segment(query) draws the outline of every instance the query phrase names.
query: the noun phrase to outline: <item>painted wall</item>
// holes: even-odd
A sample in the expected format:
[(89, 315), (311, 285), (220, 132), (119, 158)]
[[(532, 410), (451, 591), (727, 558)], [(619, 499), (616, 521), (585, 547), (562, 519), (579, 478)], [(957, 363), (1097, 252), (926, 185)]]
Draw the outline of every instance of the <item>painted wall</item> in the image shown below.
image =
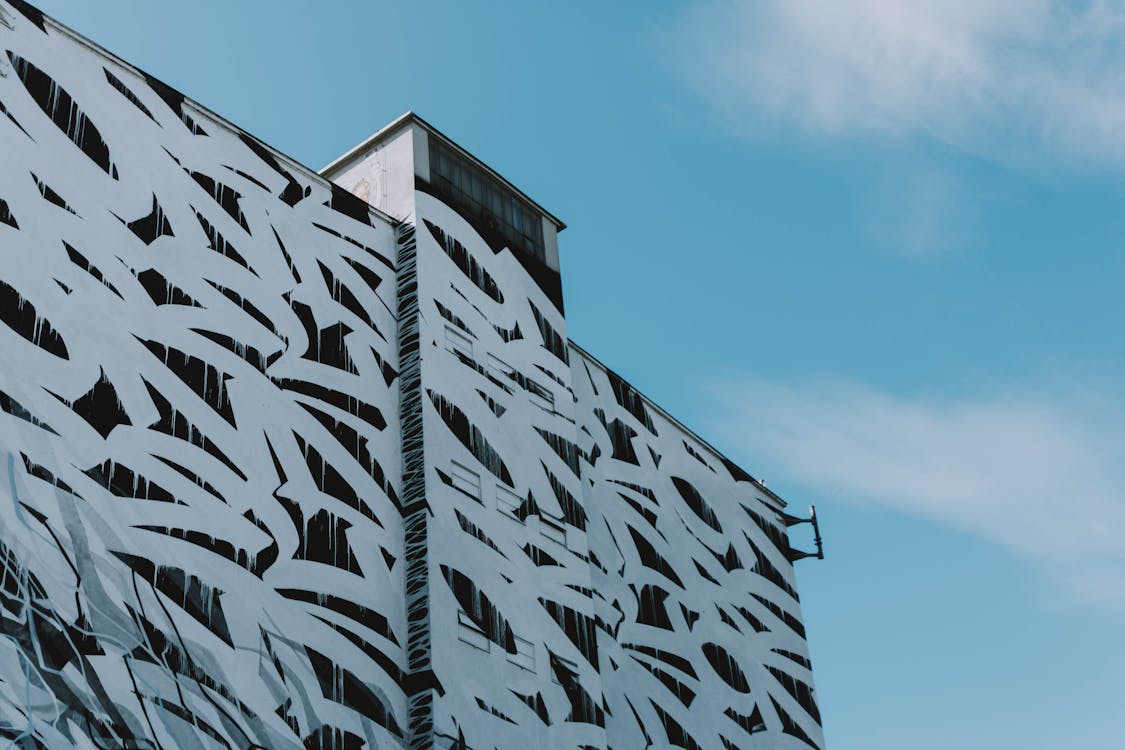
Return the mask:
[(417, 159), (426, 154), (424, 142), (418, 143), (418, 132), (411, 129), (405, 129), (388, 135), (387, 139), (376, 144), (358, 159), (349, 163), (347, 168), (331, 175), (333, 181), (362, 200), (396, 219), (406, 219), (414, 214), (414, 175)]
[(585, 504), (589, 513), (592, 582), (598, 605), (602, 684), (613, 719), (606, 727), (611, 747), (756, 748), (792, 748), (825, 747), (813, 693), (811, 669), (781, 509), (749, 477), (640, 395), (633, 387), (577, 347), (571, 347), (573, 384), (577, 399)]
[(98, 53), (30, 10), (1, 5), (12, 28), (0, 25), (0, 345), (0, 566), (0, 735), (23, 747), (304, 748), (397, 747), (407, 724), (400, 676), (405, 664), (397, 372), (393, 227), (362, 204), (132, 69)]
[(432, 195), (418, 191), (416, 216), (423, 422), (429, 528), (426, 566), (432, 668), (438, 685), (432, 707), (438, 747), (462, 739), (468, 749), (605, 747), (604, 714), (598, 671), (597, 644), (577, 455), (572, 452), (575, 422), (563, 317), (507, 248), (491, 248), (467, 221)]

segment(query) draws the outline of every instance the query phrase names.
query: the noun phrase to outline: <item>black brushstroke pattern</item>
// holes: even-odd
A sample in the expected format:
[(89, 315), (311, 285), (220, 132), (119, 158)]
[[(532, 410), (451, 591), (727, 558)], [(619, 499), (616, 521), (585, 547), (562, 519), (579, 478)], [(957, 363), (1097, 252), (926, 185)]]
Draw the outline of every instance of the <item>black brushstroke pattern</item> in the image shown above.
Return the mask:
[(121, 298), (120, 294), (114, 286), (108, 281), (100, 270), (89, 262), (78, 250), (64, 241), (63, 244), (67, 252), (70, 261), (102, 284), (117, 296)]
[(487, 469), (508, 486), (513, 486), (511, 474), (499, 454), (486, 439), (482, 431), (470, 422), (467, 415), (457, 406), (443, 396), (431, 391), (427, 391), (433, 406), (451, 432)]
[(180, 503), (171, 492), (125, 465), (108, 459), (103, 463), (87, 469), (84, 473), (115, 496), (123, 498), (143, 499), (169, 503)]
[(127, 223), (126, 226), (143, 242), (147, 245), (151, 245), (156, 239), (162, 236), (175, 236), (171, 225), (158, 202), (157, 197), (153, 193), (152, 200), (152, 208), (149, 214)]
[(109, 434), (118, 426), (128, 426), (132, 424), (121, 402), (115, 386), (101, 369), (99, 379), (89, 391), (71, 404), (71, 408), (88, 423), (104, 438), (108, 438)]
[(118, 179), (117, 167), (112, 162), (108, 146), (95, 126), (78, 106), (69, 93), (44, 72), (27, 60), (9, 51), (8, 56), (18, 77), (41, 110), (53, 121), (56, 126), (98, 166), (114, 179)]
[(485, 294), (498, 303), (503, 304), (504, 297), (495, 279), (479, 263), (462, 243), (455, 238), (449, 235), (440, 227), (424, 218), (424, 223), (434, 239), (466, 277)]
[(0, 222), (18, 230), (19, 226), (17, 221), (13, 215), (7, 202), (0, 198)]
[[(185, 170), (200, 187), (211, 196), (222, 209), (249, 234), (251, 233), (244, 214), (240, 206), (241, 194), (232, 188), (219, 182), (212, 177), (197, 171)], [(197, 211), (197, 216), (203, 224), (204, 219)]]
[(152, 340), (137, 339), (157, 358), (211, 408), (233, 426), (237, 427), (225, 384), (230, 376), (221, 372), (214, 366), (195, 356)]
[(173, 284), (153, 267), (138, 274), (137, 278), (140, 282), (149, 296), (157, 306), (170, 305), (180, 305), (194, 307), (203, 307), (198, 302), (181, 289)]
[(367, 226), (371, 226), (370, 218), (371, 206), (356, 196), (331, 182), (331, 199), (325, 205), (333, 210)]
[(184, 109), (185, 95), (147, 74), (142, 73), (148, 85), (178, 117), (193, 135), (207, 136), (207, 134), (188, 114)]
[(61, 196), (43, 181), (38, 178), (34, 173), (30, 173), (32, 178), (35, 182), (40, 193), (47, 201), (54, 205), (67, 211), (73, 215), (77, 215), (73, 208), (72, 209)]
[(387, 708), (367, 685), (349, 670), (333, 662), (326, 656), (307, 646), (305, 648), (318, 679), (324, 697), (354, 710), (365, 716), (397, 736), (402, 738), (403, 734)]
[(103, 68), (107, 80), (109, 84), (152, 121), (157, 122), (152, 113), (144, 103), (137, 97), (135, 93), (126, 86), (126, 84), (113, 74), (110, 70)]
[(137, 574), (174, 602), (228, 645), (233, 647), (221, 601), (222, 591), (207, 584), (197, 577), (175, 567), (154, 564), (151, 560), (123, 552), (113, 551), (114, 555), (124, 562)]
[(68, 350), (62, 337), (46, 318), (41, 317), (32, 303), (26, 299), (12, 286), (0, 280), (0, 319), (15, 332), (38, 347), (62, 359), (69, 359)]
[(30, 21), (43, 32), (46, 33), (45, 21), (43, 12), (23, 0), (7, 0), (8, 4), (12, 6), (18, 12)]

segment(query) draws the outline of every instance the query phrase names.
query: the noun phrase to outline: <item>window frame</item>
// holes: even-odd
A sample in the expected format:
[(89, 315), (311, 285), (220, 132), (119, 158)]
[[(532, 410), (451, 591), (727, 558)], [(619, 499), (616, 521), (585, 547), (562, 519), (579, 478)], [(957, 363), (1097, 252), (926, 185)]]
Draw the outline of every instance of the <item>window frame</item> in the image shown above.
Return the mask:
[[(518, 517), (516, 513), (526, 499), (521, 497), (515, 491), (502, 484), (496, 483), (496, 508), (503, 515), (516, 521), (521, 524), (525, 524), (525, 520)], [(502, 496), (509, 496), (516, 500), (514, 506), (508, 498)]]
[[(567, 549), (567, 529), (565, 523), (555, 520), (546, 515), (539, 513), (540, 522), (539, 531), (541, 537), (561, 546)], [(548, 528), (558, 533), (557, 537), (548, 534), (543, 530)]]
[(531, 378), (524, 376), (527, 384), (526, 388), (530, 402), (543, 410), (554, 414), (556, 404), (555, 399), (554, 392), (539, 382)]
[[(446, 350), (456, 355), (460, 353), (470, 360), (475, 361), (473, 347), (473, 341), (471, 337), (463, 331), (449, 324), (445, 324), (445, 340)], [(461, 344), (467, 352), (458, 348), (457, 344)]]
[[(457, 634), (458, 640), (486, 653), (490, 653), (492, 642), (481, 628), (468, 615), (463, 609), (458, 609), (457, 616)], [(477, 641), (465, 636), (466, 633), (470, 633), (477, 638)]]
[(515, 377), (516, 369), (503, 360), (491, 353), (487, 353), (487, 370), (493, 374), (496, 378), (502, 382), (505, 380), (515, 381)]
[[(535, 643), (529, 640), (520, 637), (513, 634), (513, 638), (516, 645), (517, 652), (515, 654), (507, 653), (507, 661), (521, 669), (531, 672), (535, 672), (536, 668), (536, 654)], [(521, 645), (526, 645), (527, 649), (521, 650)]]
[[(470, 467), (456, 460), (450, 460), (450, 471), (451, 485), (456, 489), (483, 504), (483, 487), (481, 474)], [(459, 479), (465, 483), (466, 487), (462, 487), (457, 484)], [(472, 479), (465, 476), (459, 476), (459, 473), (471, 475)]]

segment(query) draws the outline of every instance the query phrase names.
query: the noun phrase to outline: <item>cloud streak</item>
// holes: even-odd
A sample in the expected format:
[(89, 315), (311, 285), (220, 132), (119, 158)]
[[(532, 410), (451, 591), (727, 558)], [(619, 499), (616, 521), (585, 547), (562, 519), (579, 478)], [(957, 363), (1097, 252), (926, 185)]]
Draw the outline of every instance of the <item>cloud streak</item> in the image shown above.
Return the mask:
[(715, 428), (731, 442), (742, 446), (752, 468), (768, 466), (825, 497), (877, 505), (918, 516), (976, 535), (1039, 565), (1053, 580), (1083, 598), (1125, 610), (1125, 425), (1107, 404), (1088, 395), (1062, 397), (1054, 393), (999, 394), (965, 399), (899, 396), (847, 381), (831, 380), (782, 385), (750, 380), (726, 384), (718, 390), (722, 413)]
[(912, 260), (929, 260), (947, 257), (973, 244), (974, 232), (978, 223), (978, 208), (972, 188), (949, 171), (931, 166), (901, 170), (890, 178), (882, 179), (871, 189), (867, 204), (864, 208), (867, 240), (872, 246)]
[(714, 106), (728, 125), (741, 131), (793, 129), (820, 135), (884, 135), (932, 138), (991, 158), (1035, 162), (1045, 157), (1125, 167), (1125, 4), (1117, 0), (852, 0), (844, 4), (814, 0), (699, 0), (687, 8), (665, 40), (678, 69)]

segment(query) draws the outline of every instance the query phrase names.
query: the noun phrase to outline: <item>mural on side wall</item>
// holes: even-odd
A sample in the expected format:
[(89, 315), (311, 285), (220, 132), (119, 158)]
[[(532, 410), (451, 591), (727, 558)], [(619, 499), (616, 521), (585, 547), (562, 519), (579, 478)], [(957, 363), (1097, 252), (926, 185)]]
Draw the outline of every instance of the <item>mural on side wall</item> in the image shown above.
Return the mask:
[(0, 26), (0, 46), (8, 74), (0, 79), (0, 370), (0, 454), (4, 471), (0, 516), (0, 735), (21, 748), (263, 748), (394, 747), (407, 731), (401, 676), (405, 663), (396, 381), (394, 232), (355, 199), (195, 107), (173, 90), (85, 47), (33, 11), (6, 12), (14, 30)]
[(575, 433), (574, 405), (561, 313), (506, 246), (490, 246), (469, 221), (433, 195), (419, 189), (416, 195), (417, 269), (420, 325), (422, 409), (426, 449), (426, 494), (430, 509), (428, 563), (432, 668), (443, 690), (433, 703), (435, 738), (440, 747), (493, 748), (572, 748), (605, 746), (605, 721), (598, 669), (594, 618), (578, 463), (557, 452)]
[(645, 747), (662, 743), (685, 748), (824, 747), (819, 712), (813, 697), (811, 669), (793, 573), (791, 548), (784, 530), (788, 517), (779, 503), (763, 487), (645, 399), (631, 385), (572, 344), (571, 357), (579, 410), (585, 501), (592, 514), (591, 533), (593, 588), (598, 594), (602, 677), (609, 708), (618, 719), (609, 725), (608, 740), (612, 747)]

